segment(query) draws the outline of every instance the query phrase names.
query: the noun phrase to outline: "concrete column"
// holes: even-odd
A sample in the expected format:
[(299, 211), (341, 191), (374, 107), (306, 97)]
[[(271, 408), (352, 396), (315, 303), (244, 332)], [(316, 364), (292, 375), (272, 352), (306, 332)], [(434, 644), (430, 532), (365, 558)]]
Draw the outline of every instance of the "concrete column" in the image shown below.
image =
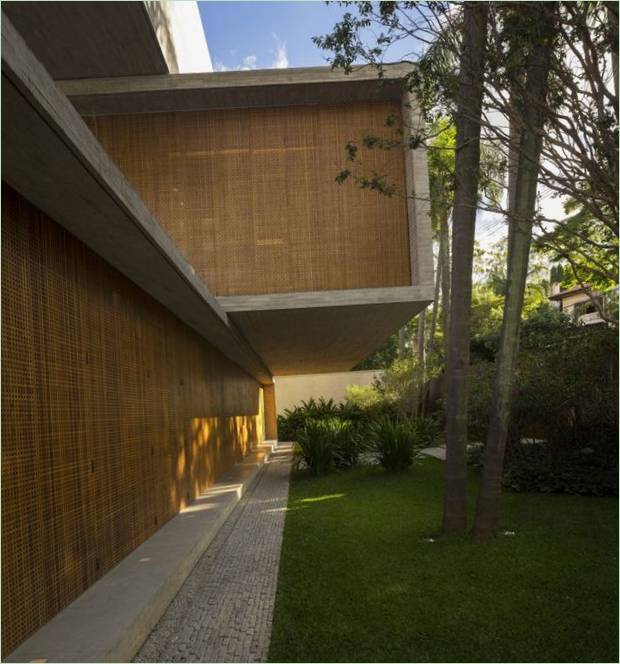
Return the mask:
[(273, 383), (269, 385), (263, 385), (264, 412), (265, 428), (265, 436), (266, 440), (277, 440), (277, 414), (275, 392), (275, 387)]

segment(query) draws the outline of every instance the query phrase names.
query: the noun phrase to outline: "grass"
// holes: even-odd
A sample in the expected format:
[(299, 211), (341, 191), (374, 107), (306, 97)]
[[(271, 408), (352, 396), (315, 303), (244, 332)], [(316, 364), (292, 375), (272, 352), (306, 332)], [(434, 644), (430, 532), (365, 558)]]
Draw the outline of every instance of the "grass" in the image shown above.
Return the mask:
[(285, 528), (269, 661), (335, 662), (339, 661), (542, 662), (618, 662), (618, 512), (616, 499), (553, 495), (504, 493), (502, 529), (516, 532), (481, 544), (468, 538), (436, 537), (441, 516), (442, 462), (431, 458), (422, 460), (408, 473), (392, 477), (378, 468), (367, 467), (315, 479), (297, 472), (293, 477)]

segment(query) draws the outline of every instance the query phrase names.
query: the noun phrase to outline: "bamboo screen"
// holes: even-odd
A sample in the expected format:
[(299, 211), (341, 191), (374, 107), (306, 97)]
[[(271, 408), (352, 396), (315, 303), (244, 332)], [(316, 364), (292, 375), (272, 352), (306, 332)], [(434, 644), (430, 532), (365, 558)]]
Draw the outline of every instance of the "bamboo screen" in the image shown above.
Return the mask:
[(262, 401), (259, 385), (172, 315), (59, 226), (3, 184), (2, 297), (2, 643), (3, 657), (166, 522), (263, 436)]
[(367, 135), (394, 136), (385, 126), (387, 116), (401, 112), (397, 103), (369, 102), (362, 104), (146, 114), (88, 118), (89, 125), (200, 276), (216, 295), (229, 295), (402, 286), (411, 285), (410, 253), (406, 206), (403, 150), (360, 150), (359, 175), (377, 172), (397, 187), (398, 195), (389, 197), (361, 188), (351, 181), (339, 186), (334, 177), (351, 163), (346, 160), (346, 143)]

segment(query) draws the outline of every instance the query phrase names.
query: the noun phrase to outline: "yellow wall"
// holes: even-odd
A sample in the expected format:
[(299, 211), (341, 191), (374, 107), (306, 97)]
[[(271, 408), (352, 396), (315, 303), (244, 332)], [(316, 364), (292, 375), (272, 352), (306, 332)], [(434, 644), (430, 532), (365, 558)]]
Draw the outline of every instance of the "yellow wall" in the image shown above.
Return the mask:
[(276, 405), (278, 414), (282, 414), (285, 409), (291, 408), (312, 397), (316, 399), (321, 397), (339, 402), (345, 399), (347, 386), (354, 384), (362, 386), (371, 384), (375, 377), (380, 376), (383, 372), (379, 370), (357, 371), (287, 376), (278, 376), (274, 378), (276, 390)]

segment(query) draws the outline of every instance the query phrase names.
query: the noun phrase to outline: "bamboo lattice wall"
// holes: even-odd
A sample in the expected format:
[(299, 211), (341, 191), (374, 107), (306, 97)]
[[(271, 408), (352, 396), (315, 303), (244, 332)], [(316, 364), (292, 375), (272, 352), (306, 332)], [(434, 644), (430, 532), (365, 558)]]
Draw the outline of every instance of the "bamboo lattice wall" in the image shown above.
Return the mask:
[(396, 185), (399, 194), (390, 198), (359, 187), (351, 181), (339, 186), (334, 177), (351, 163), (346, 160), (345, 144), (366, 135), (395, 136), (385, 125), (387, 116), (401, 113), (398, 103), (369, 102), (337, 106), (316, 106), (128, 115), (87, 118), (91, 128), (209, 288), (217, 295), (229, 295), (402, 286), (411, 285), (410, 255), (405, 192), (404, 150), (360, 150), (359, 174), (379, 173)]
[(262, 396), (256, 382), (72, 236), (3, 184), (2, 306), (2, 650), (5, 655), (71, 601), (167, 521), (263, 436)]

